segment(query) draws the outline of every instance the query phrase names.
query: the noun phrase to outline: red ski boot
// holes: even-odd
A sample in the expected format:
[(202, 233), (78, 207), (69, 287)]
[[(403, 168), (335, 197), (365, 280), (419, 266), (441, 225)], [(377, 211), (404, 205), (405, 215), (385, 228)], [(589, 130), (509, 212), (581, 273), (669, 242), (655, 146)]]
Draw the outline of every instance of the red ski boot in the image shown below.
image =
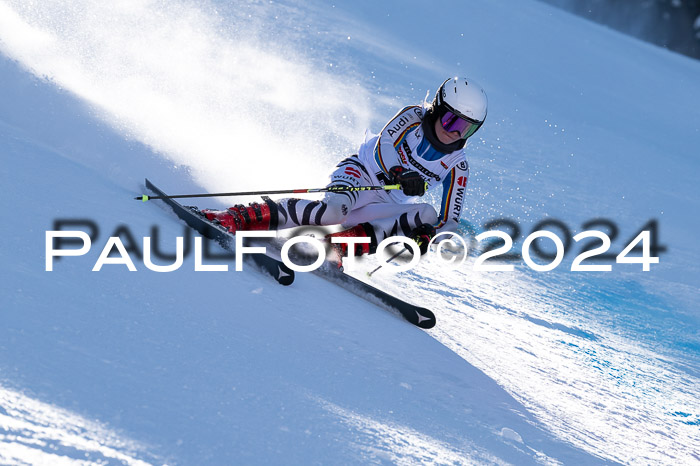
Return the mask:
[(368, 223), (362, 223), (352, 228), (339, 232), (327, 235), (326, 236), (327, 241), (331, 244), (337, 255), (341, 258), (348, 256), (348, 249), (349, 243), (331, 243), (333, 237), (363, 237), (370, 238), (370, 243), (355, 243), (354, 248), (355, 258), (364, 254), (372, 254), (376, 252), (377, 242), (374, 233), (373, 227)]
[(261, 230), (273, 230), (277, 229), (278, 219), (278, 208), (276, 203), (266, 198), (264, 204), (252, 203), (248, 206), (238, 205), (231, 207), (224, 211), (205, 209), (200, 212), (208, 219), (226, 228), (230, 233), (234, 234), (238, 231)]

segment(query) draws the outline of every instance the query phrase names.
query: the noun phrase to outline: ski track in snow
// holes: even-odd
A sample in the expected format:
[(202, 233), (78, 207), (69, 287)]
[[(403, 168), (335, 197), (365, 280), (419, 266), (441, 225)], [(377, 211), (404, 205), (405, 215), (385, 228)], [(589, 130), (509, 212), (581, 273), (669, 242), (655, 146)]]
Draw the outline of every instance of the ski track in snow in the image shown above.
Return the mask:
[[(400, 286), (384, 277), (382, 284), (395, 293), (407, 295), (416, 302), (433, 303), (439, 325), (429, 332), (440, 341), (502, 385), (558, 435), (575, 445), (620, 462), (689, 464), (698, 460), (700, 413), (700, 380), (683, 371), (676, 358), (625, 334), (625, 329), (614, 330), (595, 320), (607, 316), (589, 299), (567, 298), (568, 280), (550, 276), (545, 289), (529, 273), (467, 273), (462, 270), (446, 272), (436, 267), (422, 264), (423, 269), (409, 272)], [(469, 283), (468, 289), (445, 287), (445, 283)]]
[(110, 464), (124, 464), (138, 466), (152, 464), (141, 459), (147, 450), (144, 445), (121, 436), (97, 422), (88, 420), (67, 410), (35, 400), (20, 393), (0, 385), (0, 464), (67, 465)]
[(317, 403), (355, 429), (356, 437), (350, 441), (355, 444), (358, 449), (364, 452), (363, 462), (388, 461), (393, 464), (405, 465), (418, 464), (457, 465), (466, 463), (477, 464), (508, 464), (498, 458), (479, 448), (467, 439), (460, 439), (458, 448), (405, 426), (380, 421), (340, 407), (335, 404), (318, 398)]

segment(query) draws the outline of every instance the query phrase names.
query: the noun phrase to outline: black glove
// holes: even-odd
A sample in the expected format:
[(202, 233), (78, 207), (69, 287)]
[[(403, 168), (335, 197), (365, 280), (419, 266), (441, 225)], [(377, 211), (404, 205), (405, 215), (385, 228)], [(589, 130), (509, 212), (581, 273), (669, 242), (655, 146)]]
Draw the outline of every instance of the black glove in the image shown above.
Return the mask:
[(391, 183), (394, 184), (400, 184), (404, 194), (408, 196), (422, 196), (425, 192), (425, 181), (419, 173), (415, 171), (407, 169), (401, 166), (395, 166), (390, 169)]
[(436, 230), (434, 226), (430, 224), (424, 223), (413, 229), (409, 237), (416, 242), (420, 249), (422, 255), (427, 253), (429, 244), (431, 240), (436, 234)]

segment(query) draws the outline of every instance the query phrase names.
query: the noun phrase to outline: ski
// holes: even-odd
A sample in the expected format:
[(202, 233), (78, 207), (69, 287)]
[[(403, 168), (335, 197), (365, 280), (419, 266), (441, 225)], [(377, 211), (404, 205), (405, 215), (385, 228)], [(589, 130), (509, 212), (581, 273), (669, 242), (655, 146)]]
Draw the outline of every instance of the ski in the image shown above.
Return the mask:
[[(337, 285), (370, 302), (389, 311), (398, 311), (405, 320), (423, 329), (430, 329), (436, 325), (436, 318), (434, 313), (429, 309), (412, 304), (377, 288), (345, 273), (339, 268), (337, 263), (326, 261), (323, 265), (311, 273)], [(279, 246), (277, 242), (256, 239), (252, 244), (265, 247), (267, 252), (277, 259), (281, 261)], [(301, 265), (310, 262), (310, 257), (293, 249), (288, 252), (290, 260)]]
[[(233, 246), (234, 236), (224, 228), (207, 220), (206, 218), (200, 215), (171, 198), (147, 179), (145, 179), (145, 186), (157, 195), (162, 197), (163, 202), (170, 206), (175, 214), (189, 226), (206, 238), (217, 241), (223, 247), (228, 250), (233, 251)], [(262, 271), (273, 277), (276, 281), (282, 285), (287, 286), (292, 284), (295, 277), (295, 273), (281, 261), (266, 254), (244, 254), (245, 260), (251, 261), (257, 265)]]
[(336, 268), (333, 264), (328, 263), (316, 270), (315, 274), (346, 289), (356, 295), (364, 299), (389, 310), (395, 310), (399, 312), (405, 320), (412, 324), (424, 329), (430, 329), (436, 325), (436, 318), (434, 313), (429, 309), (412, 304), (379, 289), (372, 285), (357, 279), (347, 274)]

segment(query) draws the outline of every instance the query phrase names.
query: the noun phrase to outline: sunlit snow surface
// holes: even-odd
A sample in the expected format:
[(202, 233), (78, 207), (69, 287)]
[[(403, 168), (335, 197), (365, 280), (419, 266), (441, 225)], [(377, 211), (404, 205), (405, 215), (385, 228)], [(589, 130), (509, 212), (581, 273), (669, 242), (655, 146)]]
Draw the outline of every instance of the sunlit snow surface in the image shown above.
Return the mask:
[(463, 438), (461, 448), (442, 442), (438, 439), (412, 429), (406, 426), (388, 424), (376, 419), (349, 411), (331, 403), (318, 399), (319, 404), (353, 428), (356, 433), (354, 438), (349, 439), (349, 443), (356, 445), (359, 450), (363, 451), (363, 461), (389, 461), (396, 464), (412, 464), (421, 463), (442, 464), (479, 463), (506, 464), (498, 458), (477, 447), (468, 439)]
[(146, 447), (130, 439), (125, 438), (97, 423), (60, 408), (34, 400), (16, 391), (0, 386), (0, 464), (46, 464), (65, 465), (118, 463), (139, 466), (162, 461), (151, 457), (147, 463), (139, 458), (149, 457)]
[[(417, 273), (409, 272), (403, 288), (384, 282), (387, 287), (410, 296), (414, 302), (429, 303), (438, 311), (439, 324), (431, 334), (507, 388), (554, 431), (574, 444), (620, 461), (636, 463), (675, 462), (682, 465), (697, 460), (700, 388), (693, 358), (688, 359), (684, 348), (675, 346), (673, 341), (656, 341), (654, 327), (643, 322), (636, 328), (616, 323), (625, 320), (625, 312), (647, 314), (665, 312), (652, 296), (645, 296), (641, 289), (634, 295), (619, 284), (602, 284), (599, 277), (573, 280), (565, 274), (538, 276), (533, 272), (497, 273), (440, 272), (439, 268), (427, 266)], [(639, 302), (624, 302), (636, 295)]]
[[(372, 280), (390, 290), (435, 310), (439, 324), (429, 334), (497, 382), (557, 437), (595, 456), (626, 463), (686, 464), (700, 461), (700, 373), (697, 311), (700, 255), (695, 237), (700, 228), (698, 190), (700, 131), (700, 63), (643, 44), (535, 2), (500, 4), (447, 3), (440, 28), (432, 27), (436, 7), (398, 3), (266, 3), (231, 5), (227, 3), (58, 1), (43, 2), (0, 1), (0, 51), (32, 73), (75, 95), (123, 138), (147, 145), (174, 168), (99, 148), (100, 138), (85, 146), (64, 138), (71, 122), (51, 134), (30, 120), (2, 127), (13, 146), (40, 146), (93, 171), (118, 186), (125, 198), (140, 187), (138, 168), (149, 167), (148, 176), (185, 189), (229, 190), (232, 182), (241, 189), (317, 187), (325, 184), (325, 173), (342, 156), (354, 152), (366, 126), (375, 131), (401, 106), (418, 102), (448, 74), (473, 75), (487, 88), (490, 100), (489, 118), (467, 150), (472, 170), (464, 217), (477, 225), (496, 217), (514, 218), (525, 230), (543, 218), (560, 218), (576, 232), (585, 221), (599, 217), (612, 218), (623, 230), (614, 249), (652, 217), (659, 220), (662, 241), (669, 249), (647, 274), (630, 265), (614, 265), (615, 273), (569, 273), (570, 255), (556, 272), (536, 273), (518, 264), (515, 272), (479, 273), (471, 271), (472, 259), (455, 272), (429, 261), (397, 280), (381, 272)], [(0, 460), (33, 462), (53, 446), (127, 462), (150, 458), (135, 445), (102, 428), (84, 428), (84, 419), (3, 388)], [(354, 443), (368, 461), (459, 463), (501, 461), (499, 453), (465, 437), (449, 444), (425, 433), (314, 395), (308, 401), (355, 431)], [(62, 216), (86, 216), (103, 206), (76, 195), (62, 205)], [(249, 302), (281, 307), (289, 295), (255, 284)], [(515, 445), (529, 440), (507, 426), (499, 434)], [(11, 291), (22, 311), (40, 298)], [(143, 214), (117, 204), (117, 214), (135, 223)], [(101, 295), (124, 300), (124, 293), (106, 289)], [(531, 456), (542, 463), (551, 459), (537, 451)], [(45, 101), (29, 92), (40, 112)], [(38, 246), (23, 244), (16, 250), (33, 251)], [(33, 224), (35, 230), (49, 228), (45, 222)]]

